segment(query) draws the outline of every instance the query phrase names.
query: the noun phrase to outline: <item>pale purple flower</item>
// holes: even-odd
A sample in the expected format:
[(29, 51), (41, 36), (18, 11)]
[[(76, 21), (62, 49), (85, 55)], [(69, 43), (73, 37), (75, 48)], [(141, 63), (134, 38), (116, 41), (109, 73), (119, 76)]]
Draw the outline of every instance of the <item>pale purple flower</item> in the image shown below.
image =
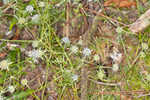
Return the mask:
[(63, 37), (61, 40), (61, 42), (66, 44), (70, 44), (70, 41), (68, 37)]
[(43, 51), (39, 50), (32, 49), (34, 50), (27, 52), (27, 55), (32, 58), (33, 58), (34, 62), (38, 62), (38, 59), (41, 58), (44, 53)]
[(82, 53), (83, 53), (84, 56), (90, 56), (92, 51), (88, 48), (84, 48)]
[(26, 11), (30, 13), (33, 12), (34, 9), (32, 5), (28, 5), (26, 8)]

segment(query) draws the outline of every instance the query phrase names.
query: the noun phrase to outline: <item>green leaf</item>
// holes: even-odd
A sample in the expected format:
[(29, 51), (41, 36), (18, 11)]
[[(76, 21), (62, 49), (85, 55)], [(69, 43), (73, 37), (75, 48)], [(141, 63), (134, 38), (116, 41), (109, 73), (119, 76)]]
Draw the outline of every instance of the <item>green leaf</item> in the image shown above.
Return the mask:
[(12, 100), (13, 97), (13, 100), (21, 100), (26, 97), (30, 95), (34, 92), (34, 90), (28, 89), (29, 90), (19, 92), (14, 94), (10, 97), (9, 97), (5, 100)]

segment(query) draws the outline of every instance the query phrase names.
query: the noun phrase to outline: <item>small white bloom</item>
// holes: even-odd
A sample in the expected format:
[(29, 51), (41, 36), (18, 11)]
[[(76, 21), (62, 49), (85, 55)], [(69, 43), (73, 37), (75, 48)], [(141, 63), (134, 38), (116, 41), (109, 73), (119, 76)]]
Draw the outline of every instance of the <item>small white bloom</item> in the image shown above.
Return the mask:
[(88, 2), (94, 1), (92, 0), (88, 0)]
[(113, 64), (112, 69), (115, 73), (116, 72), (119, 70), (119, 65), (117, 64)]
[(148, 48), (148, 44), (146, 43), (142, 43), (141, 45), (143, 50), (147, 50)]
[(39, 41), (35, 40), (37, 41), (34, 41), (33, 40), (32, 45), (34, 48), (38, 47), (39, 43)]
[(16, 77), (12, 76), (10, 76), (10, 79), (16, 79)]
[(3, 70), (9, 70), (9, 65), (13, 63), (8, 60), (2, 60), (0, 63), (0, 68)]
[(41, 50), (34, 50), (36, 49), (33, 50), (28, 52), (28, 55), (29, 57), (38, 58), (42, 57), (43, 53)]
[(26, 86), (28, 82), (27, 79), (22, 79), (21, 82), (22, 85), (25, 86)]
[(4, 98), (0, 93), (0, 100), (5, 100), (5, 96)]
[(26, 8), (26, 11), (30, 13), (33, 12), (34, 9), (32, 5), (28, 5)]
[(8, 89), (9, 92), (12, 93), (16, 90), (15, 89), (14, 86), (9, 86)]
[(20, 45), (14, 44), (12, 44), (8, 43), (7, 46), (16, 47)]
[(10, 50), (15, 50), (13, 49), (19, 46), (20, 45), (15, 44), (7, 43), (7, 48), (8, 46)]
[(13, 32), (11, 31), (9, 31), (4, 34), (7, 36), (13, 34)]
[(38, 3), (39, 7), (43, 8), (41, 7), (45, 7), (45, 2), (40, 2)]
[(61, 39), (62, 43), (69, 44), (70, 44), (70, 41), (68, 37), (64, 37)]
[(142, 58), (146, 57), (146, 55), (142, 50), (140, 53), (140, 57)]
[(21, 47), (21, 49), (20, 47), (21, 52), (25, 52), (26, 50), (26, 49)]
[(18, 21), (19, 24), (25, 24), (26, 20), (25, 18), (19, 18)]
[(40, 50), (35, 50), (34, 48), (34, 50), (27, 52), (27, 55), (32, 58), (33, 58), (34, 62), (38, 62), (38, 58), (41, 58), (44, 53), (44, 52)]
[(78, 79), (78, 75), (74, 74), (72, 77), (73, 81), (77, 81)]
[(36, 24), (39, 23), (40, 19), (40, 18), (39, 14), (37, 14), (33, 16), (31, 21)]
[(84, 56), (90, 56), (92, 51), (88, 48), (84, 48), (82, 53), (83, 53)]
[(79, 49), (77, 46), (72, 46), (71, 49), (72, 54), (73, 53), (77, 53)]
[(7, 4), (12, 1), (10, 0), (3, 0), (4, 5), (5, 4)]
[(99, 55), (98, 54), (94, 55), (94, 59), (93, 57), (94, 61), (99, 61), (100, 59)]
[(121, 61), (122, 57), (122, 54), (117, 50), (119, 49), (114, 48), (113, 53), (110, 54), (111, 59), (112, 57), (113, 62)]

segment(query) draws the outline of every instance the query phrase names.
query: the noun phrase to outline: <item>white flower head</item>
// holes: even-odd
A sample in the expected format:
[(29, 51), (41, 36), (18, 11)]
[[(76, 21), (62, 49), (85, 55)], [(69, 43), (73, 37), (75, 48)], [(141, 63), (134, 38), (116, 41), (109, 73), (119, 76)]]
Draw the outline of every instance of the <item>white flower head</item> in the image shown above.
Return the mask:
[(45, 2), (40, 1), (38, 4), (40, 8), (41, 6), (41, 8), (45, 7)]
[(72, 77), (72, 79), (73, 81), (77, 81), (78, 79), (78, 75), (74, 74)]
[(94, 59), (93, 57), (94, 61), (99, 61), (100, 60), (100, 56), (98, 54), (94, 55)]
[(25, 18), (19, 18), (18, 21), (19, 24), (25, 24), (26, 20)]
[(21, 52), (25, 52), (27, 50), (23, 47), (20, 48)]
[(146, 43), (142, 43), (141, 45), (143, 50), (147, 50), (148, 48), (148, 44)]
[(32, 15), (32, 20), (31, 20), (33, 23), (38, 24), (40, 20), (40, 16), (41, 15), (37, 14), (33, 16)]
[(113, 52), (110, 54), (111, 59), (112, 57), (113, 62), (116, 62), (121, 61), (122, 57), (122, 53), (119, 52), (118, 49), (114, 48)]
[(8, 46), (10, 50), (13, 50), (20, 45), (16, 44), (7, 43), (7, 48)]
[(112, 69), (115, 73), (116, 72), (119, 70), (119, 65), (117, 64), (113, 64)]
[(140, 53), (140, 57), (142, 58), (146, 57), (146, 55), (142, 50)]
[(88, 2), (94, 1), (92, 0), (88, 0)]
[(32, 5), (28, 5), (26, 8), (26, 11), (30, 13), (33, 12), (34, 9)]
[(25, 86), (28, 84), (28, 80), (26, 79), (22, 79), (21, 82), (22, 85)]
[(70, 44), (70, 41), (68, 37), (63, 37), (61, 40), (62, 43), (66, 44)]
[(8, 36), (14, 33), (11, 31), (9, 31), (4, 34), (7, 36)]
[(12, 93), (15, 91), (15, 87), (11, 85), (9, 87), (8, 85), (8, 90), (11, 94)]
[(37, 50), (33, 49), (32, 51), (27, 52), (27, 55), (32, 58), (33, 58), (34, 62), (38, 62), (38, 58), (42, 58), (42, 55), (45, 53), (41, 50)]
[(12, 1), (10, 0), (2, 0), (4, 4), (7, 4)]
[(5, 100), (5, 97), (0, 94), (0, 100)]
[(2, 60), (0, 63), (0, 69), (5, 70), (9, 70), (9, 65), (13, 63), (8, 60)]
[(79, 50), (80, 49), (76, 46), (73, 46), (70, 48), (72, 53), (77, 53)]
[(85, 57), (90, 56), (92, 51), (88, 48), (84, 48), (82, 54), (83, 52), (83, 54)]

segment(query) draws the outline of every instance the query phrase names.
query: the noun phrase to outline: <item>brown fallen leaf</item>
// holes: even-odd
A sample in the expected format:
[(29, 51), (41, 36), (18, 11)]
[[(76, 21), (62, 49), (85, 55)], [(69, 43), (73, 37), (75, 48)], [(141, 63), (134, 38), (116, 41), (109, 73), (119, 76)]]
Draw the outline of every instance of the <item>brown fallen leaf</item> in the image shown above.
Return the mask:
[(105, 2), (104, 5), (105, 6), (112, 6), (110, 5), (115, 4), (115, 6), (119, 7), (120, 8), (126, 7), (129, 8), (133, 6), (136, 6), (136, 2), (127, 0), (109, 0)]
[(133, 33), (137, 33), (142, 31), (149, 26), (150, 26), (150, 9), (148, 10), (142, 15), (141, 16), (140, 18), (136, 20), (133, 24), (131, 24), (129, 28)]
[(0, 58), (4, 58), (7, 54), (6, 52), (1, 52), (0, 54)]
[(0, 0), (0, 7), (4, 5), (3, 4)]
[(125, 1), (120, 2), (119, 7), (121, 8), (125, 7), (129, 8), (133, 6), (136, 6), (136, 3), (134, 2), (128, 2), (127, 0)]
[(16, 31), (12, 39), (13, 40), (18, 40), (19, 38), (19, 32), (20, 32), (19, 28), (16, 28)]
[(114, 4), (119, 5), (120, 1), (121, 0), (109, 0), (105, 2), (104, 1), (104, 6), (109, 6), (113, 3), (116, 3)]

